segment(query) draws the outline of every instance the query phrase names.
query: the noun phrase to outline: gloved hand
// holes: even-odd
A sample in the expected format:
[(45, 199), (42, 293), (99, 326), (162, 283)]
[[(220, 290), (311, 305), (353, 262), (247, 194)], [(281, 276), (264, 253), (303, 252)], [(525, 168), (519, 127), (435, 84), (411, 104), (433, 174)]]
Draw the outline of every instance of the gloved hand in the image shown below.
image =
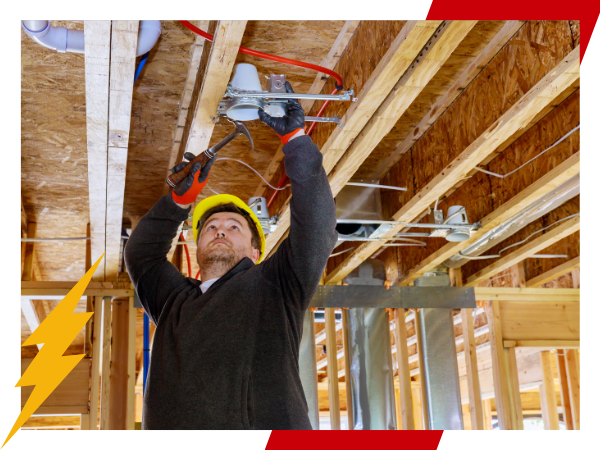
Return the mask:
[[(174, 188), (171, 194), (174, 201), (181, 205), (188, 205), (194, 202), (204, 187), (207, 183), (209, 174), (212, 166), (216, 158), (212, 157), (203, 168), (199, 162), (195, 163), (189, 175), (179, 184)], [(176, 173), (182, 170), (195, 156), (193, 153), (187, 152), (184, 155), (185, 160), (180, 163), (173, 168), (171, 172)]]
[[(260, 120), (272, 128), (278, 134), (282, 141), (283, 146), (300, 130), (304, 130), (305, 126), (304, 117), (304, 110), (297, 100), (291, 99), (288, 102), (288, 111), (286, 116), (278, 118), (271, 117), (270, 115), (259, 109), (258, 113)], [(285, 85), (287, 93), (293, 93), (294, 92), (289, 82), (286, 81)]]

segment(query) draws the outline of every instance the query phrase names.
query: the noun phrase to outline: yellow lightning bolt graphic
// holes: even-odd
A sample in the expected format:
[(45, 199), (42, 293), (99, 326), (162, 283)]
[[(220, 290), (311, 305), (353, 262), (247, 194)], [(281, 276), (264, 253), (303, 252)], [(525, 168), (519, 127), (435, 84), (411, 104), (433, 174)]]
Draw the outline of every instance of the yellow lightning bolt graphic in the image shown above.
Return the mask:
[(103, 254), (94, 265), (71, 290), (21, 346), (44, 344), (16, 385), (18, 387), (35, 385), (32, 392), (4, 443), (2, 448), (27, 420), (84, 357), (84, 354), (78, 355), (63, 356), (64, 353), (94, 313), (83, 313), (73, 314), (104, 254)]

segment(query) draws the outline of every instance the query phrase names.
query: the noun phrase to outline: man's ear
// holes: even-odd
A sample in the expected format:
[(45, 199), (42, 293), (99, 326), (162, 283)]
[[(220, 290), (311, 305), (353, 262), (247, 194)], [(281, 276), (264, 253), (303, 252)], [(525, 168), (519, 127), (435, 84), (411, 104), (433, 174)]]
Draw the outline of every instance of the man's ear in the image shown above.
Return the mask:
[(252, 248), (252, 258), (251, 258), (254, 263), (256, 263), (260, 257), (260, 252), (258, 249)]

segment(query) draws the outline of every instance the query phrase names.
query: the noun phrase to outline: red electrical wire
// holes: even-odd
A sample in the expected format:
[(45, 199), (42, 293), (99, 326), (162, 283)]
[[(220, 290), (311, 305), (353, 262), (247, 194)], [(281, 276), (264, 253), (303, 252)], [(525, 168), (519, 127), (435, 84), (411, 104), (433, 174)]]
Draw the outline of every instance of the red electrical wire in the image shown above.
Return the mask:
[[(188, 244), (184, 244), (184, 249), (186, 254), (188, 269), (188, 276), (191, 276), (191, 264), (189, 252), (187, 245)], [(185, 239), (183, 235), (183, 233), (180, 233), (179, 239), (181, 240), (179, 241), (185, 241)]]
[[(304, 62), (268, 54), (239, 46), (239, 52), (242, 53), (260, 58), (305, 68), (321, 72), (329, 75), (336, 79), (336, 85), (341, 89), (343, 85), (343, 81), (340, 75), (333, 71), (324, 67)], [(187, 21), (179, 20), (180, 23), (193, 32), (212, 42), (213, 40), (213, 36), (201, 30)]]

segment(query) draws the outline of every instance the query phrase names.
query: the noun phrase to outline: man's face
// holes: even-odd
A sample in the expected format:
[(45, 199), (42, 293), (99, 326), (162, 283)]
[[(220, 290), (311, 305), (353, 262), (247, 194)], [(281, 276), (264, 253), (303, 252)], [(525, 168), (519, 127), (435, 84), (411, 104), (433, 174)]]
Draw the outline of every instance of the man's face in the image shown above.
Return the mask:
[(197, 250), (197, 259), (201, 268), (214, 265), (214, 264), (221, 265), (228, 270), (235, 266), (239, 261), (245, 257), (249, 257), (253, 262), (257, 261), (260, 255), (259, 250), (252, 248), (251, 242), (252, 238), (252, 234), (247, 221), (242, 215), (230, 212), (220, 212), (211, 215), (204, 225), (199, 236)]

